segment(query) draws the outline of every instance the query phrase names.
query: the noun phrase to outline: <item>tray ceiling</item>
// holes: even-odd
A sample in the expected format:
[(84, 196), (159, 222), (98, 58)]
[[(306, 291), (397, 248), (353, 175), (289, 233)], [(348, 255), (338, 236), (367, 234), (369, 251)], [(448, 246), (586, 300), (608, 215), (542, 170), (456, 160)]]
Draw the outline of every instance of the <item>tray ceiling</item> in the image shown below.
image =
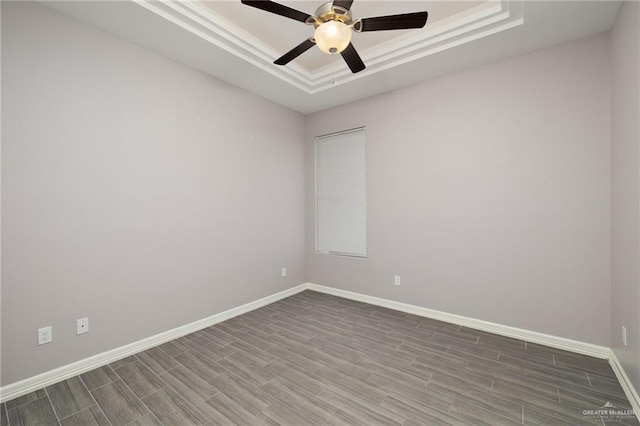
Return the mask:
[[(275, 51), (283, 54), (313, 34), (313, 28), (296, 21), (250, 8), (234, 1), (208, 1), (201, 3), (220, 17), (241, 28)], [(359, 18), (390, 15), (428, 10), (429, 14), (428, 22), (430, 27), (436, 23), (464, 12), (468, 13), (473, 7), (483, 4), (483, 1), (437, 1), (433, 2), (405, 1), (361, 1), (354, 1), (351, 11), (354, 18)], [(409, 37), (417, 30), (398, 30), (385, 32), (372, 32), (365, 34), (353, 33), (353, 41), (359, 50), (364, 51), (386, 42), (400, 43), (402, 37)], [(298, 58), (294, 61), (310, 72), (331, 64), (334, 58), (323, 53), (318, 49), (313, 49)], [(313, 14), (315, 10), (322, 2), (298, 1), (285, 1), (281, 3), (306, 13)]]
[[(351, 10), (356, 18), (429, 10), (429, 19), (424, 29), (354, 34), (353, 41), (368, 69), (353, 75), (340, 57), (326, 55), (314, 47), (285, 67), (272, 64), (274, 60), (311, 35), (314, 29), (302, 23), (242, 5), (239, 0), (197, 1), (166, 1), (136, 0), (135, 1), (43, 2), (48, 6), (283, 105), (304, 113), (309, 113), (402, 87), (445, 74), (609, 30), (620, 6), (619, 1), (522, 1), (500, 0), (478, 1), (387, 1), (355, 0)], [(323, 1), (280, 1), (288, 6), (312, 14)]]

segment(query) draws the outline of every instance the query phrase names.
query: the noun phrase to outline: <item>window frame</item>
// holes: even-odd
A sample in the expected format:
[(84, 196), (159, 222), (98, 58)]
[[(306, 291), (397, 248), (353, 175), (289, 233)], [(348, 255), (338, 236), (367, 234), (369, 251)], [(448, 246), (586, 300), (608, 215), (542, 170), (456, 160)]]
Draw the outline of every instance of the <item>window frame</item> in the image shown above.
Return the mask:
[[(317, 136), (314, 139), (314, 194), (315, 231), (314, 235), (315, 239), (314, 245), (316, 254), (336, 256), (364, 260), (368, 259), (368, 230), (367, 221), (368, 217), (367, 204), (367, 155), (366, 126), (359, 127)], [(319, 208), (318, 173), (318, 152), (319, 142), (334, 137), (352, 133), (362, 133), (364, 138), (364, 190), (362, 203), (364, 203), (364, 254), (335, 251), (323, 251), (319, 250)]]

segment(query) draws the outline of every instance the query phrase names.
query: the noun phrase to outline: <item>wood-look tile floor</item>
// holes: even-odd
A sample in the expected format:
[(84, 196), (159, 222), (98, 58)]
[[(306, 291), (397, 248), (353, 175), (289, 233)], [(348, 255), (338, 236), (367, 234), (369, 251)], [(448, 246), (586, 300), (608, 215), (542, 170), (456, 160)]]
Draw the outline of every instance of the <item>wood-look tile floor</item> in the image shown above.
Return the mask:
[[(1, 425), (234, 425), (516, 425), (585, 425), (604, 424), (606, 419), (583, 416), (583, 410), (596, 410), (609, 403), (621, 409), (631, 408), (607, 361), (580, 355), (315, 292), (306, 291), (270, 305), (16, 399), (1, 405)], [(636, 419), (625, 419), (622, 423), (639, 425)]]

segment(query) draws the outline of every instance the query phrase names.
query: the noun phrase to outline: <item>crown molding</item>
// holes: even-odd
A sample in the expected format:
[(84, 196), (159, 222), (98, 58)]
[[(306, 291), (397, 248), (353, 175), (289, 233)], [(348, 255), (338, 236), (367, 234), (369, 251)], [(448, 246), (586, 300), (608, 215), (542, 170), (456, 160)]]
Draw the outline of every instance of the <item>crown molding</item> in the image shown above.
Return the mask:
[(424, 30), (390, 40), (359, 52), (368, 69), (354, 75), (340, 63), (333, 63), (317, 69), (311, 70), (296, 63), (291, 63), (284, 67), (273, 65), (273, 60), (281, 54), (249, 32), (230, 22), (222, 16), (199, 2), (185, 2), (178, 0), (157, 1), (153, 0), (133, 0), (136, 4), (157, 15), (177, 25), (203, 40), (240, 58), (308, 94), (314, 94), (332, 88), (337, 80), (342, 84), (364, 78), (385, 70), (513, 28), (524, 23), (524, 6), (522, 1), (506, 0), (490, 0), (472, 8), (426, 26)]

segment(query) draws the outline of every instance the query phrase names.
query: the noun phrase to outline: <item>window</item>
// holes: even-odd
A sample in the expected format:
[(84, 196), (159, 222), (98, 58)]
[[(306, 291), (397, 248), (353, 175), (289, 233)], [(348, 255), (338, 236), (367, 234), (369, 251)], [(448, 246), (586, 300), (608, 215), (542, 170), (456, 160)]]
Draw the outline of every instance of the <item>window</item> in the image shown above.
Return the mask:
[(316, 252), (359, 257), (366, 257), (366, 153), (365, 128), (361, 128), (318, 137), (315, 142), (316, 178)]

